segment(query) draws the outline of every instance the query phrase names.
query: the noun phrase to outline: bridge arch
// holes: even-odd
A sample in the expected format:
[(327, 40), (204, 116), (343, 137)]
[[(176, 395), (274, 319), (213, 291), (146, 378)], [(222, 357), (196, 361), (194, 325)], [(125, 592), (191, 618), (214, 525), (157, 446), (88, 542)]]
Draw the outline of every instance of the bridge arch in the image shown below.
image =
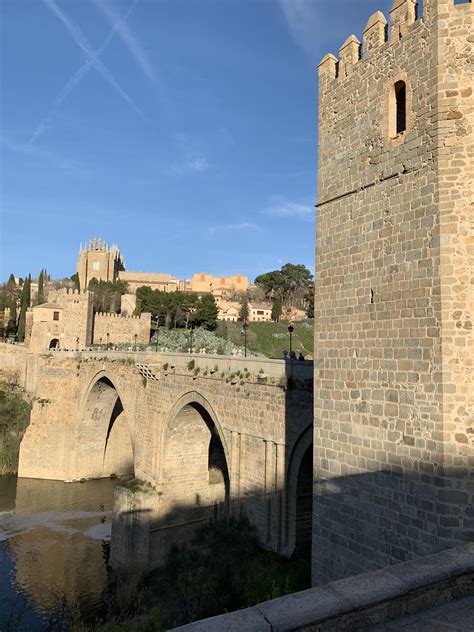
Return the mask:
[(115, 382), (114, 378), (105, 371), (101, 371), (92, 378), (85, 393), (79, 415), (77, 442), (77, 458), (76, 469), (78, 477), (91, 478), (107, 477), (112, 474), (121, 475), (130, 475), (134, 473), (134, 448), (126, 410), (124, 410), (123, 401)]
[(293, 448), (287, 466), (286, 486), (287, 490), (286, 498), (287, 512), (287, 540), (286, 553), (290, 555), (294, 554), (307, 557), (311, 554), (312, 497), (313, 463), (313, 424), (310, 424), (300, 435)]
[(200, 506), (209, 506), (228, 502), (230, 494), (230, 455), (221, 424), (210, 402), (201, 394), (192, 390), (180, 397), (168, 414), (161, 437), (161, 455), (159, 471), (159, 478), (164, 489), (170, 489), (177, 504)]

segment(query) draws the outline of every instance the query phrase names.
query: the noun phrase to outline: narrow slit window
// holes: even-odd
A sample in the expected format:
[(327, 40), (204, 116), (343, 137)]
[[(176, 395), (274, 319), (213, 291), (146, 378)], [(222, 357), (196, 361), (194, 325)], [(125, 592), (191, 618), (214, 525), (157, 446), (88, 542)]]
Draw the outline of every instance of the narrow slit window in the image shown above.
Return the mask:
[(404, 81), (398, 81), (395, 85), (396, 114), (396, 133), (397, 135), (406, 131), (407, 125), (407, 111), (406, 102), (407, 96), (406, 85)]

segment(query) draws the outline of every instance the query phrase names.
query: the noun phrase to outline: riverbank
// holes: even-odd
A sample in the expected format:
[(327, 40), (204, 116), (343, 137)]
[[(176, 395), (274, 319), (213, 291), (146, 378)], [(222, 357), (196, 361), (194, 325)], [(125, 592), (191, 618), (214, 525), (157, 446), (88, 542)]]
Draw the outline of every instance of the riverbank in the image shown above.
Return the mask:
[(30, 420), (31, 404), (27, 399), (25, 394), (13, 383), (2, 381), (0, 384), (0, 476), (12, 474), (18, 473), (19, 446)]
[(163, 567), (141, 578), (137, 569), (130, 569), (126, 574), (116, 577), (108, 592), (108, 620), (101, 625), (81, 629), (85, 632), (136, 632), (145, 630), (149, 632), (160, 632), (194, 621), (251, 606), (263, 601), (310, 588), (310, 566), (308, 560), (289, 559), (265, 549), (259, 544), (255, 527), (244, 517), (238, 520), (234, 519), (212, 521), (198, 529), (195, 536), (188, 545), (172, 548)]

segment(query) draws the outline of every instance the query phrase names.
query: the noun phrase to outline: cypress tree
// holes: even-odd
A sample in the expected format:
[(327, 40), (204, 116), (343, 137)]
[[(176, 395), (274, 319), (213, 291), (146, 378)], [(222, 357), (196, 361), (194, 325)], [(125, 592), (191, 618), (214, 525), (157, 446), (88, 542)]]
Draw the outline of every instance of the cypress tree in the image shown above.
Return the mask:
[(8, 295), (10, 298), (16, 295), (17, 289), (15, 278), (13, 274), (10, 274), (9, 278), (6, 284), (6, 291)]
[(45, 302), (44, 289), (44, 274), (45, 276), (44, 270), (41, 270), (38, 280), (37, 304), (38, 305), (42, 304)]
[(21, 298), (21, 303), (19, 320), (18, 329), (18, 341), (23, 342), (25, 338), (26, 322), (26, 312), (30, 304), (31, 294), (31, 275), (29, 275), (28, 279), (25, 280), (23, 287)]
[(242, 321), (248, 321), (249, 315), (249, 304), (247, 295), (245, 295), (242, 299), (239, 315), (239, 320)]
[(17, 322), (16, 323), (17, 319), (16, 298), (12, 297), (10, 303), (10, 317), (8, 327), (9, 333), (11, 333), (16, 334)]
[(271, 318), (272, 317), (273, 322), (279, 322), (282, 314), (282, 302), (280, 297), (276, 296), (273, 301)]

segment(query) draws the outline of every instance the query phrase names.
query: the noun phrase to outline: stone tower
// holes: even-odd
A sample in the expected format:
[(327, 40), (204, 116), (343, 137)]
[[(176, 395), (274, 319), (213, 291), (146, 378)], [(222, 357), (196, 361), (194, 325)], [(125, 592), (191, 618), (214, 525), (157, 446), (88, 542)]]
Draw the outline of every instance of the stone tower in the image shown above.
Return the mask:
[(474, 538), (474, 430), (472, 391), (472, 296), (468, 298), (472, 248), (468, 219), (472, 220), (473, 158), (473, 4), (459, 4), (451, 0), (424, 0), (422, 16), (414, 0), (394, 0), (389, 23), (380, 11), (369, 18), (361, 43), (353, 34), (341, 46), (339, 60), (328, 54), (319, 65), (319, 133), (315, 326), (315, 397), (313, 543), (313, 581), (314, 585), (428, 554)]
[(83, 249), (81, 243), (77, 267), (81, 291), (87, 289), (89, 282), (92, 278), (105, 281), (117, 281), (119, 272), (125, 270), (124, 258), (120, 252), (117, 245), (113, 244), (111, 248), (103, 241), (95, 239), (90, 241), (88, 246)]

